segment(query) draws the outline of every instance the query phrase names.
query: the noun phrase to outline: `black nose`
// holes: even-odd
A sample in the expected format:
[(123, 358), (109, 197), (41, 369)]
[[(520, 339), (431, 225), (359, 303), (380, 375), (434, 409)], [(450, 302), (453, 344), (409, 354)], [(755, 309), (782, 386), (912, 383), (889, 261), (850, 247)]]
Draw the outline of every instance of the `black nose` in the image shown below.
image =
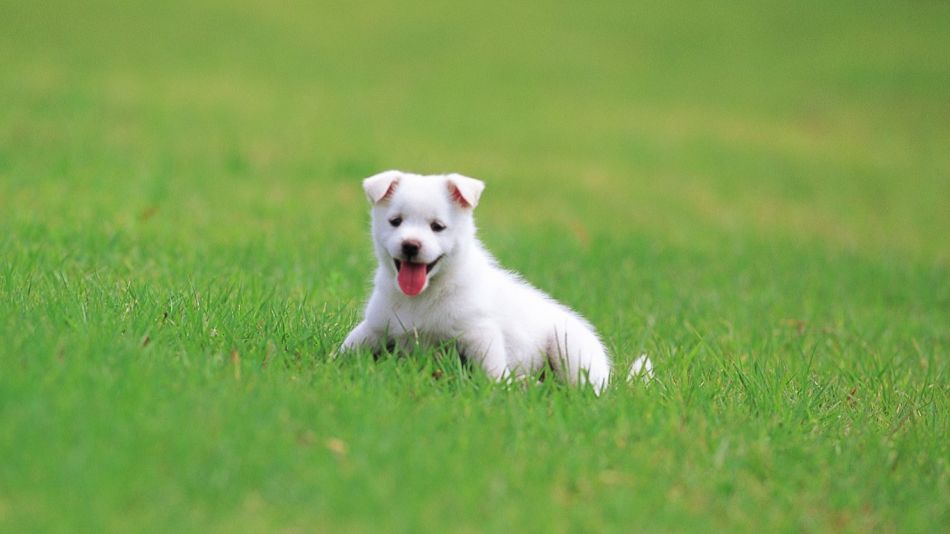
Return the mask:
[(417, 255), (422, 245), (419, 241), (413, 240), (407, 240), (402, 243), (402, 251), (406, 258), (411, 258)]

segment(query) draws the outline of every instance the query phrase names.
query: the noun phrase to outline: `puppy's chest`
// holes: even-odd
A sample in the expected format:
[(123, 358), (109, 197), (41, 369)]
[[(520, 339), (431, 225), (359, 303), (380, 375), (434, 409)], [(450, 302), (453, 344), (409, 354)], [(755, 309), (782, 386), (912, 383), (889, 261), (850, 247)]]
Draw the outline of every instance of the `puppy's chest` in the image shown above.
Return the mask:
[(389, 320), (390, 332), (414, 335), (422, 335), (435, 340), (452, 338), (458, 335), (459, 311), (436, 303), (421, 300), (392, 304)]

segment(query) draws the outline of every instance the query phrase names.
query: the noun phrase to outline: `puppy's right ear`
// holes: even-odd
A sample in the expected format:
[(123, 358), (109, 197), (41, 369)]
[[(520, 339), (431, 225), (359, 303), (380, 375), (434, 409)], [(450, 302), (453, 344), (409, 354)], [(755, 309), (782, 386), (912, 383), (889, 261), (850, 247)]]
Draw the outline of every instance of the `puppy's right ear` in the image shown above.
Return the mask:
[(398, 184), (402, 172), (394, 170), (388, 170), (367, 178), (363, 180), (363, 187), (369, 200), (374, 204), (381, 202), (390, 198)]
[(482, 181), (455, 173), (453, 173), (447, 176), (447, 181), (451, 198), (463, 208), (474, 208), (478, 203), (481, 194), (485, 187), (485, 185)]

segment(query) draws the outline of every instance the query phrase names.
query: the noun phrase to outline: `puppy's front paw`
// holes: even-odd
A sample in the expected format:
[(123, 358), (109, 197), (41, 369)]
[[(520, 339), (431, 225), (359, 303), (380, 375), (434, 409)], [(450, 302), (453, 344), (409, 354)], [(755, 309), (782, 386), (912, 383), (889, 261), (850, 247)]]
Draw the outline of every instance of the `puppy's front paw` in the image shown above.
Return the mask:
[(365, 322), (361, 322), (348, 334), (337, 353), (353, 352), (362, 346), (372, 345), (376, 340), (372, 330), (367, 326)]
[(352, 339), (352, 335), (351, 333), (337, 349), (333, 351), (332, 356), (336, 356), (342, 354), (354, 351), (356, 347)]

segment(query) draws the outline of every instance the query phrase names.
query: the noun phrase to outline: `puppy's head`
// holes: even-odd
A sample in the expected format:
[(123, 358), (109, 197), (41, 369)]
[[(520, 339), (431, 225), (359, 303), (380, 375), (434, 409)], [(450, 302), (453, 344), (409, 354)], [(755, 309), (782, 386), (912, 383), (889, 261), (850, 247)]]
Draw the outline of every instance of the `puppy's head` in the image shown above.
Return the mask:
[(417, 296), (427, 288), (430, 282), (459, 249), (474, 238), (475, 230), (472, 213), (484, 188), (483, 182), (457, 174), (424, 176), (396, 171), (386, 171), (365, 179), (363, 183), (367, 196), (372, 204), (373, 236), (377, 255), (384, 268), (390, 269), (400, 290), (410, 297)]

